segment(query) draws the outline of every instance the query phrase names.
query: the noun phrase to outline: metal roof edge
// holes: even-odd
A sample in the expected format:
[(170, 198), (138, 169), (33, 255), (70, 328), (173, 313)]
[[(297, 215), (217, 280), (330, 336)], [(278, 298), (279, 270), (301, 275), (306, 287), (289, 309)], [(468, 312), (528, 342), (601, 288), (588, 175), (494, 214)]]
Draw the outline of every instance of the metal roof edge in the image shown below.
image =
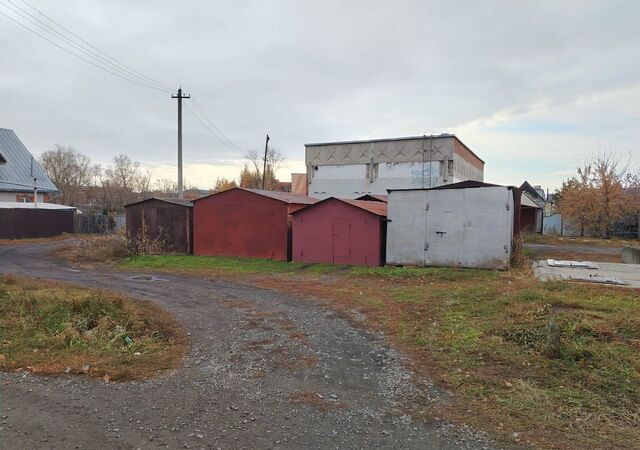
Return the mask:
[(124, 208), (152, 200), (156, 200), (188, 207), (193, 207), (193, 200), (179, 199), (166, 198), (158, 197), (149, 197), (144, 199), (133, 202), (123, 205)]
[(296, 199), (291, 199), (292, 201), (288, 201), (282, 198), (277, 198), (276, 196), (268, 195), (267, 192), (273, 192), (277, 194), (283, 194), (293, 196), (301, 197), (300, 200), (303, 200), (303, 198), (317, 200), (313, 197), (296, 194), (288, 192), (272, 191), (268, 191), (259, 189), (255, 189), (240, 187), (236, 187), (224, 190), (219, 192), (215, 192), (199, 198), (193, 200), (193, 204), (197, 201), (217, 195), (236, 190), (239, 190), (263, 197), (269, 198), (286, 204), (313, 204), (311, 203), (302, 203), (294, 201)]
[(347, 200), (355, 200), (365, 202), (369, 202), (379, 204), (387, 204), (383, 202), (368, 201), (364, 200), (350, 199), (344, 199), (336, 197), (328, 197), (318, 201), (318, 202), (304, 206), (304, 207), (292, 212), (291, 215), (294, 215), (309, 208), (331, 200), (336, 200), (369, 213), (378, 217), (386, 217), (386, 215), (379, 214), (350, 202)]
[(456, 138), (455, 134), (447, 133), (442, 133), (437, 135), (426, 135), (414, 136), (400, 137), (390, 138), (368, 139), (357, 140), (337, 141), (317, 143), (310, 143), (304, 144), (305, 147), (320, 146), (331, 145), (348, 144), (365, 143), (382, 142), (386, 142), (408, 140), (420, 140), (425, 138), (431, 138), (435, 139), (442, 138)]

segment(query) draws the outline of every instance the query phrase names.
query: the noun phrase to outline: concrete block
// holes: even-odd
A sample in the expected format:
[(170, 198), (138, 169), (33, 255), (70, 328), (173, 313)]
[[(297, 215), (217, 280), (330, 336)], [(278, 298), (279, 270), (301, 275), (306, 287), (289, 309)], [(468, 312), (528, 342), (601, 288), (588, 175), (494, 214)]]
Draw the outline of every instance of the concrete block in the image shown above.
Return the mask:
[(640, 264), (640, 247), (624, 247), (622, 251), (622, 257), (624, 263), (633, 264)]

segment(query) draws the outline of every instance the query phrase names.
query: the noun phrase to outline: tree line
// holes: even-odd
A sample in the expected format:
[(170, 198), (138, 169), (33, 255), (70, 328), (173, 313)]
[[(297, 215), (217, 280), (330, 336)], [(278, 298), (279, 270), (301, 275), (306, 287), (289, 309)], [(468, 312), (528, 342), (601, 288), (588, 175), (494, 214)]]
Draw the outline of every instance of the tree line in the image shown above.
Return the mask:
[[(133, 161), (129, 156), (122, 154), (115, 156), (110, 164), (104, 165), (93, 163), (90, 157), (81, 153), (69, 146), (55, 145), (53, 149), (44, 152), (39, 159), (41, 165), (58, 190), (58, 194), (51, 198), (51, 202), (79, 207), (84, 211), (108, 214), (121, 212), (126, 204), (152, 196), (173, 197), (177, 195), (177, 182), (169, 179), (159, 179), (152, 183), (152, 169), (143, 169), (138, 161)], [(254, 149), (245, 154), (246, 161), (239, 174), (238, 181), (222, 177), (218, 177), (213, 188), (207, 192), (212, 193), (239, 186), (249, 188), (261, 188), (263, 184), (263, 173), (264, 161)], [(276, 171), (283, 166), (284, 158), (280, 151), (271, 148), (267, 155), (264, 189), (273, 190), (278, 189), (278, 181), (275, 176)], [(185, 180), (185, 198), (193, 198), (199, 196), (202, 190)]]

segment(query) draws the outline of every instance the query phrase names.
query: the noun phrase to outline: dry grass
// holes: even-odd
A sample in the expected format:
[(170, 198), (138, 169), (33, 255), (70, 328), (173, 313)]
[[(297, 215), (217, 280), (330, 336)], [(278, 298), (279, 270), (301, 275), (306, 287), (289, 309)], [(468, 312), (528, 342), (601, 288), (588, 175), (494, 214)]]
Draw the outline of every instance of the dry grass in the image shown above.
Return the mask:
[(133, 301), (122, 296), (91, 289), (81, 289), (50, 281), (40, 282), (12, 277), (1, 277), (0, 282), (0, 370), (23, 370), (46, 374), (75, 373), (112, 380), (138, 379), (152, 377), (164, 370), (174, 368), (179, 365), (186, 350), (186, 338), (172, 318), (161, 309), (147, 302)]
[(54, 256), (74, 262), (106, 262), (134, 256), (145, 255), (153, 255), (165, 253), (166, 241), (164, 237), (153, 238), (143, 235), (131, 238), (123, 230), (116, 233), (101, 235), (87, 235), (74, 239), (69, 240), (65, 245), (60, 246), (53, 251)]

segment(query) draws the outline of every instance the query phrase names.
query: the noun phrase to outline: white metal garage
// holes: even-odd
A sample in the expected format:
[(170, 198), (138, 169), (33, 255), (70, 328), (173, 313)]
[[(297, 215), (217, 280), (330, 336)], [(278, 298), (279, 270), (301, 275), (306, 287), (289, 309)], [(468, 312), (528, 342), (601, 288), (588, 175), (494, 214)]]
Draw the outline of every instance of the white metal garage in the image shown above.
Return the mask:
[(463, 182), (431, 189), (390, 190), (388, 200), (387, 263), (399, 265), (452, 266), (503, 269), (509, 268), (514, 230), (514, 188), (471, 182)]

